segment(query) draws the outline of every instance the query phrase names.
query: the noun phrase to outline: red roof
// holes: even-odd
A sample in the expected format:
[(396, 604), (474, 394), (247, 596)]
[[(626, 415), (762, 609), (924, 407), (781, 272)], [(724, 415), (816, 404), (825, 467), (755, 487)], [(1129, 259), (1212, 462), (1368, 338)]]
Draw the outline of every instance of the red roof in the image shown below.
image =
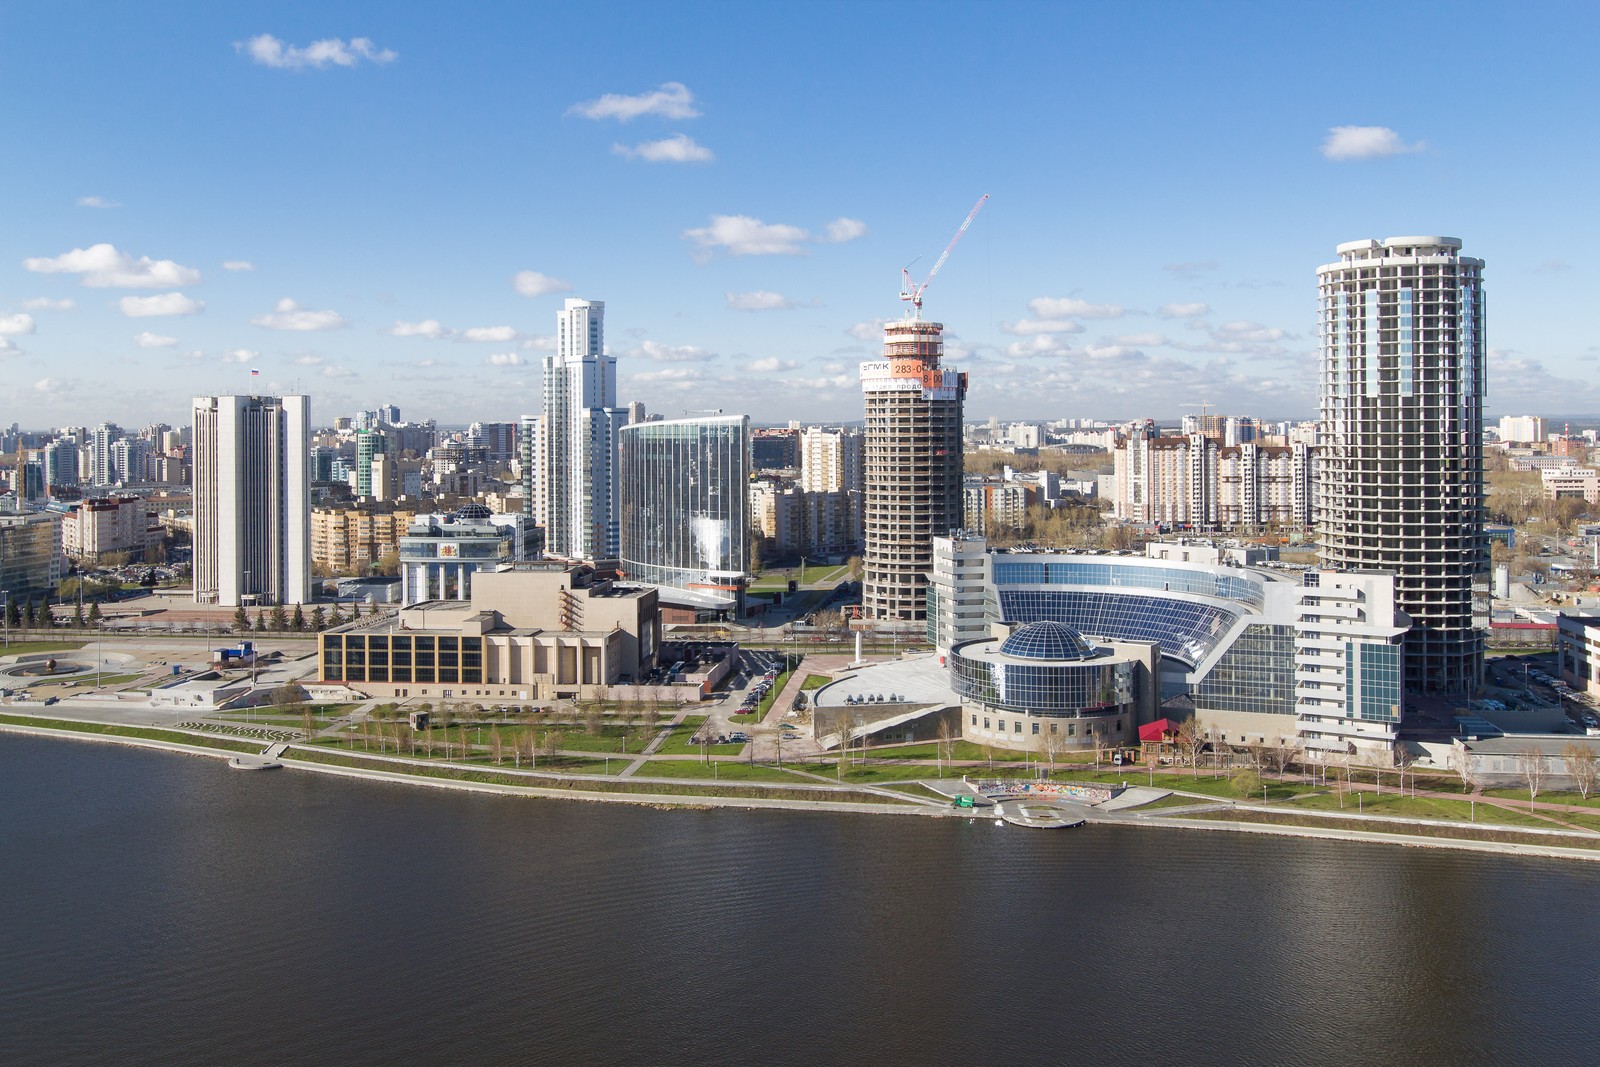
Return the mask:
[(1154, 743), (1161, 742), (1167, 734), (1175, 732), (1177, 726), (1167, 718), (1163, 718), (1139, 727), (1139, 741), (1144, 742), (1150, 742)]

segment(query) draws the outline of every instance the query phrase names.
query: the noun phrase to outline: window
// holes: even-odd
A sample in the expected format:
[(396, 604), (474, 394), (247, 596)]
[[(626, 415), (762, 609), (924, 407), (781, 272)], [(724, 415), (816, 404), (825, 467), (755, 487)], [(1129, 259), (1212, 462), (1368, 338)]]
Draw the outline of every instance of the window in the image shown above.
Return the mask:
[(1041, 731), (1039, 722), (1034, 722), (1032, 725), (1032, 735), (1039, 735)]

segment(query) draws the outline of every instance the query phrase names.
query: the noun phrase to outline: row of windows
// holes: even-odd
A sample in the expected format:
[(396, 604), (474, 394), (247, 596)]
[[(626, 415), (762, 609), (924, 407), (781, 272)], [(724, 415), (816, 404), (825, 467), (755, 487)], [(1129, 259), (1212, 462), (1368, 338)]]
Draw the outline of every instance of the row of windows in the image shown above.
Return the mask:
[[(1069, 737), (1077, 736), (1076, 723), (1070, 721), (1063, 723), (1049, 722), (1049, 733), (1054, 734), (1063, 733)], [(1023, 722), (1013, 720), (1012, 734), (1023, 734)], [(1032, 722), (1031, 734), (1037, 736), (1041, 734), (1041, 722)], [(1003, 734), (1006, 730), (1006, 720), (997, 720), (995, 729)], [(989, 718), (985, 717), (982, 720), (982, 730), (991, 730)], [(971, 725), (976, 728), (979, 723), (979, 715), (971, 714)], [(1116, 720), (1113, 732), (1122, 733), (1122, 721)], [(1085, 735), (1088, 735), (1090, 728), (1086, 723)]]
[(1163, 654), (1185, 661), (1192, 666), (1204, 659), (1223, 639), (1237, 616), (1218, 606), (1147, 595), (1077, 591), (1002, 590), (998, 593), (1002, 618), (1009, 622), (1060, 621), (1084, 634), (1119, 640), (1155, 641), (1161, 645)]
[(483, 638), (386, 634), (322, 635), (322, 678), (329, 681), (370, 682), (480, 684), (484, 681), (483, 662)]
[(990, 706), (1025, 710), (1033, 714), (1073, 716), (1111, 711), (1134, 700), (1136, 687), (1136, 665), (1131, 662), (1032, 664), (997, 662), (981, 657), (969, 658), (957, 652), (950, 656), (951, 684), (957, 693)]
[(1291, 626), (1252, 624), (1219, 659), (1215, 666), (1196, 686), (1193, 696), (1196, 710), (1290, 715), (1295, 715), (1294, 634)]
[(994, 579), (997, 585), (1059, 585), (1133, 587), (1194, 594), (1234, 600), (1260, 608), (1264, 602), (1264, 594), (1258, 582), (1247, 578), (1184, 568), (1073, 560), (1039, 561), (1022, 561), (997, 556), (994, 562)]

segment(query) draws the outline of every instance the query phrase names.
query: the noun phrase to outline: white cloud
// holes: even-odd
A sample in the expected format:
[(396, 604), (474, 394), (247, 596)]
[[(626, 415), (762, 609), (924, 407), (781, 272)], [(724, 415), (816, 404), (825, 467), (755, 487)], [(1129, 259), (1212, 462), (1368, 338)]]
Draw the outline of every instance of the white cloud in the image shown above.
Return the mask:
[(1015, 335), (1026, 336), (1043, 334), (1078, 333), (1084, 330), (1083, 325), (1075, 320), (1067, 319), (1024, 319), (1014, 322), (1001, 322), (1002, 331)]
[(114, 209), (122, 206), (119, 202), (98, 196), (80, 196), (76, 201), (77, 206), (101, 209)]
[(222, 361), (226, 363), (241, 364), (248, 364), (257, 360), (260, 355), (259, 351), (241, 348), (228, 350), (222, 354)]
[(1396, 131), (1382, 126), (1339, 126), (1330, 128), (1320, 150), (1325, 158), (1337, 161), (1377, 158), (1420, 152), (1426, 149), (1426, 142), (1405, 143)]
[(291, 46), (273, 35), (263, 33), (241, 43), (235, 43), (235, 48), (260, 65), (282, 69), (325, 68), (331, 66), (353, 67), (363, 60), (382, 65), (397, 59), (399, 54), (389, 49), (379, 49), (372, 40), (364, 37), (351, 38), (348, 42), (338, 38), (321, 39), (305, 47)]
[(781, 294), (774, 292), (760, 290), (744, 293), (726, 292), (727, 307), (735, 310), (752, 311), (791, 309), (796, 305)]
[(75, 307), (75, 302), (70, 299), (58, 299), (42, 298), (34, 298), (23, 301), (22, 306), (29, 310), (70, 311)]
[(1166, 318), (1194, 318), (1206, 315), (1211, 311), (1210, 306), (1202, 302), (1192, 302), (1190, 303), (1172, 303), (1164, 305), (1157, 310), (1159, 315)]
[(1013, 358), (1028, 359), (1044, 356), (1064, 356), (1070, 354), (1072, 350), (1067, 346), (1056, 341), (1055, 337), (1047, 333), (1041, 333), (1030, 336), (1025, 340), (1014, 342), (1006, 347), (1005, 353)]
[(309, 310), (300, 308), (294, 300), (286, 297), (277, 302), (273, 313), (251, 317), (252, 324), (265, 328), (288, 331), (323, 331), (339, 329), (347, 325), (346, 319), (333, 310)]
[(852, 324), (845, 332), (856, 339), (863, 342), (881, 342), (884, 337), (883, 328), (887, 320), (882, 319), (873, 319)]
[(625, 122), (648, 115), (672, 119), (685, 119), (697, 117), (701, 114), (695, 109), (693, 94), (684, 84), (668, 81), (655, 90), (635, 95), (606, 94), (594, 100), (578, 103), (569, 108), (567, 114), (595, 120), (614, 119)]
[(1267, 327), (1254, 322), (1240, 320), (1221, 324), (1212, 333), (1219, 339), (1257, 343), (1277, 341), (1287, 336), (1282, 329)]
[(712, 215), (710, 226), (682, 231), (683, 238), (693, 241), (701, 251), (708, 253), (721, 249), (734, 256), (751, 255), (803, 255), (801, 244), (809, 239), (809, 233), (802, 228), (784, 224), (769, 224), (749, 216)]
[(322, 374), (324, 377), (334, 379), (347, 378), (356, 376), (356, 372), (348, 368), (334, 366), (324, 367)]
[(525, 360), (519, 353), (497, 353), (487, 356), (485, 362), (493, 366), (522, 366)]
[(704, 376), (700, 370), (693, 368), (663, 368), (658, 370), (643, 372), (632, 375), (633, 380), (639, 382), (680, 383), (688, 383), (703, 380)]
[(293, 358), (293, 363), (300, 366), (317, 366), (323, 364), (325, 361), (324, 357), (310, 353), (304, 353)]
[(827, 224), (825, 231), (825, 241), (832, 243), (843, 243), (857, 239), (865, 235), (868, 231), (866, 224), (860, 220), (842, 217)]
[(128, 317), (188, 316), (200, 313), (204, 307), (204, 303), (193, 299), (180, 292), (173, 292), (143, 297), (123, 297), (118, 302), (121, 313)]
[(177, 345), (177, 339), (169, 336), (160, 335), (149, 331), (142, 331), (134, 336), (134, 340), (138, 347), (146, 349), (168, 347)]
[(516, 339), (518, 335), (516, 329), (510, 326), (495, 326), (493, 327), (473, 327), (462, 331), (461, 336), (467, 341), (496, 342), (508, 342)]
[(82, 275), (81, 284), (87, 287), (142, 288), (157, 288), (183, 286), (200, 283), (201, 277), (197, 270), (182, 266), (171, 260), (153, 260), (146, 256), (136, 260), (108, 243), (99, 243), (84, 249), (75, 249), (56, 257), (29, 258), (24, 260), (24, 267), (34, 273), (66, 273)]
[(421, 337), (433, 340), (442, 339), (451, 335), (452, 331), (444, 326), (437, 320), (428, 319), (417, 322), (396, 321), (394, 325), (385, 331), (389, 335), (399, 337)]
[(556, 352), (558, 348), (557, 340), (554, 335), (540, 335), (523, 339), (519, 344), (522, 349), (528, 351)]
[(1093, 304), (1073, 298), (1037, 298), (1030, 301), (1028, 306), (1035, 314), (1045, 319), (1078, 318), (1100, 319), (1121, 317), (1125, 310), (1121, 305)]
[(1134, 347), (1148, 347), (1163, 346), (1168, 343), (1168, 339), (1165, 335), (1154, 332), (1145, 332), (1118, 336), (1112, 339), (1116, 345)]
[(638, 348), (627, 352), (629, 356), (641, 357), (659, 362), (703, 362), (715, 358), (715, 353), (693, 346), (676, 346), (666, 345), (646, 339)]
[(34, 384), (34, 389), (43, 393), (53, 393), (59, 391), (62, 385), (60, 380), (49, 377), (37, 380)]
[(790, 360), (783, 360), (773, 357), (753, 361), (746, 366), (749, 371), (761, 373), (792, 370), (800, 366), (798, 362)]
[(246, 260), (231, 260), (222, 262), (222, 266), (224, 270), (235, 272), (246, 272), (255, 270), (253, 263)]
[(10, 314), (0, 313), (0, 336), (6, 337), (28, 335), (35, 332), (35, 321), (31, 315), (19, 312)]
[(548, 294), (570, 292), (573, 287), (569, 282), (531, 270), (523, 270), (512, 276), (512, 284), (515, 291), (524, 297), (536, 297)]
[(647, 162), (694, 163), (709, 162), (715, 159), (714, 153), (686, 135), (678, 134), (668, 138), (640, 143), (631, 147), (618, 143), (612, 145), (612, 152), (623, 157)]

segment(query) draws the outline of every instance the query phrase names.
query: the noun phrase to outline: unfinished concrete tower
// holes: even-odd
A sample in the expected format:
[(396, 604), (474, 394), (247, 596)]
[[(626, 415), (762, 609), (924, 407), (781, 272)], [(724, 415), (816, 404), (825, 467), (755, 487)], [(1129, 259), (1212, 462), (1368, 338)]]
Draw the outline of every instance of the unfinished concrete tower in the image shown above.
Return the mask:
[(863, 452), (864, 507), (863, 610), (866, 617), (888, 620), (919, 620), (925, 618), (928, 577), (933, 565), (933, 538), (946, 536), (962, 524), (962, 427), (966, 375), (942, 366), (942, 324), (915, 317), (886, 324), (884, 359), (861, 364), (866, 423)]
[(1350, 242), (1337, 246), (1338, 262), (1319, 267), (1322, 452), (1319, 460), (1316, 517), (1321, 565), (1332, 569), (1394, 572), (1396, 605), (1413, 619), (1405, 639), (1404, 672), (1408, 690), (1457, 695), (1479, 686), (1488, 620), (1488, 570), (1482, 440), (1485, 369), (1483, 260), (1461, 256), (1461, 240), (1433, 235)]

